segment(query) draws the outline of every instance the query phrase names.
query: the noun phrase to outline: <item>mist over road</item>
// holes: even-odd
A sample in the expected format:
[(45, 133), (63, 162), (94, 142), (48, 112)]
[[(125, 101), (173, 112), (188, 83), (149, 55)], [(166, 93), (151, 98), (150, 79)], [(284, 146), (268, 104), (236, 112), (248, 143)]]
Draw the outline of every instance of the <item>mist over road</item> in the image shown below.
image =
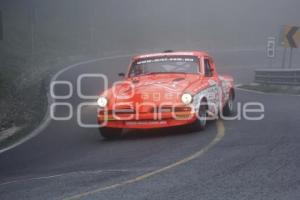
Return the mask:
[[(0, 154), (0, 182), (1, 199), (61, 199), (103, 187), (119, 183), (161, 168), (184, 158), (204, 148), (215, 138), (218, 133), (216, 122), (211, 122), (205, 131), (189, 133), (184, 127), (142, 132), (132, 131), (121, 139), (114, 141), (108, 141), (101, 138), (97, 129), (80, 128), (77, 124), (75, 118), (67, 122), (53, 121), (42, 133), (23, 144), (9, 151)], [(298, 172), (299, 158), (297, 153), (299, 150), (298, 146), (299, 115), (293, 112), (295, 107), (299, 106), (299, 97), (264, 95), (237, 91), (237, 102), (259, 101), (265, 105), (265, 118), (260, 121), (250, 121), (244, 120), (224, 121), (225, 135), (221, 141), (200, 157), (189, 162), (144, 180), (101, 192), (92, 193), (82, 199), (141, 199), (145, 198), (158, 199), (196, 199), (200, 197), (204, 199), (240, 199), (245, 197), (253, 199), (293, 199), (299, 195)], [(66, 80), (74, 82), (77, 76), (83, 73), (96, 73), (100, 71), (111, 77), (111, 81), (117, 80), (117, 72), (125, 68), (129, 58), (118, 58), (79, 66), (60, 75), (58, 80)], [(84, 120), (95, 120), (96, 113), (93, 108), (84, 110)], [(98, 82), (96, 79), (94, 84), (84, 85), (83, 90), (89, 94), (94, 92)], [(75, 106), (84, 101), (75, 96), (68, 101)], [(231, 73), (232, 69), (227, 68), (227, 72)], [(286, 102), (283, 109), (282, 102)], [(123, 68), (114, 66), (124, 66)]]
[[(300, 115), (296, 112), (300, 105), (299, 96), (261, 94), (236, 90), (236, 102), (243, 104), (247, 102), (261, 102), (265, 108), (265, 118), (259, 121), (239, 120), (210, 122), (205, 131), (191, 132), (184, 127), (142, 131), (130, 131), (120, 139), (112, 141), (104, 140), (96, 128), (83, 128), (78, 126), (76, 115), (67, 121), (51, 121), (47, 127), (35, 137), (12, 149), (0, 154), (0, 199), (62, 199), (76, 197), (83, 199), (203, 199), (207, 200), (260, 199), (299, 199), (300, 193), (299, 125)], [(1, 76), (5, 75), (18, 78), (18, 85), (22, 85), (24, 81), (44, 77), (46, 72), (56, 69), (64, 69), (65, 65), (52, 69), (50, 60), (50, 68), (46, 70), (38, 61), (53, 58), (65, 59), (75, 55), (105, 58), (69, 69), (60, 75), (57, 80), (69, 81), (73, 84), (75, 93), (70, 99), (59, 101), (73, 104), (74, 114), (78, 105), (85, 101), (76, 95), (76, 80), (79, 75), (89, 73), (100, 73), (108, 76), (110, 83), (119, 80), (118, 73), (126, 70), (132, 53), (161, 52), (166, 49), (183, 50), (206, 50), (216, 59), (217, 70), (221, 73), (233, 75), (236, 83), (251, 83), (253, 79), (253, 70), (268, 66), (265, 49), (267, 36), (278, 36), (280, 26), (284, 24), (298, 24), (300, 17), (298, 0), (248, 1), (231, 0), (227, 1), (216, 0), (204, 1), (154, 0), (150, 1), (132, 0), (121, 1), (71, 0), (32, 1), (2, 0), (0, 6), (3, 16), (3, 41), (0, 41), (0, 52)], [(82, 90), (88, 94), (99, 95), (101, 84), (95, 79), (84, 84)], [(83, 109), (83, 119), (90, 123), (96, 121), (96, 108), (91, 106)], [(280, 47), (273, 67), (280, 67), (282, 50)], [(294, 56), (295, 67), (300, 66), (300, 56)], [(66, 114), (66, 109), (58, 108), (57, 114)], [(34, 72), (40, 76), (25, 76)], [(295, 50), (293, 55), (298, 55), (300, 50)], [(63, 88), (57, 92), (66, 93)], [(38, 85), (42, 82), (32, 82)]]

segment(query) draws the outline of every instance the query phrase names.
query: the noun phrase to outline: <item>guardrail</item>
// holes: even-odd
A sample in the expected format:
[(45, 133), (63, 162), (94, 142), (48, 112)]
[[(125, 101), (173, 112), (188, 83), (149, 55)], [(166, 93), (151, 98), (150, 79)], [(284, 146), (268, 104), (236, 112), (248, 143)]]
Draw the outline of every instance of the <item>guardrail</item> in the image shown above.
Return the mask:
[(260, 70), (255, 70), (255, 82), (258, 83), (265, 84), (284, 85), (289, 85), (300, 86), (300, 69), (258, 69)]

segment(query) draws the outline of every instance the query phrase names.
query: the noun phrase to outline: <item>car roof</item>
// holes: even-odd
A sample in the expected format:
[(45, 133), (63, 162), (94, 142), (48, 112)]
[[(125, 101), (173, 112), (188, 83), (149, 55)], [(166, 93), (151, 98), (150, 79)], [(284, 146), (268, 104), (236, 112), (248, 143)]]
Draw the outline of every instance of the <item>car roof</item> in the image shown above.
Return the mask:
[(205, 52), (201, 51), (176, 51), (172, 52), (168, 51), (167, 52), (157, 53), (143, 54), (137, 55), (133, 57), (133, 60), (147, 58), (155, 57), (172, 56), (199, 56), (197, 57), (205, 56), (209, 56), (209, 54)]

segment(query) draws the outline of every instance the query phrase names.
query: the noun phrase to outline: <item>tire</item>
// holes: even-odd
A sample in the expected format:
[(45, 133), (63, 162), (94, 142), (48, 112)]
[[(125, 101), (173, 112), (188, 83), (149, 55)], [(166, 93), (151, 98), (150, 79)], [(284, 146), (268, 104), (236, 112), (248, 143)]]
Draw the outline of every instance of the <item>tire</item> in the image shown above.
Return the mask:
[(115, 128), (101, 127), (103, 128), (99, 128), (99, 131), (102, 136), (103, 137), (107, 139), (116, 139), (122, 136), (122, 129), (120, 128)]
[(206, 128), (207, 120), (207, 105), (206, 101), (202, 100), (200, 104), (200, 109), (199, 107), (198, 115), (196, 120), (192, 125), (192, 130), (198, 131), (199, 130), (204, 130)]
[(229, 95), (229, 99), (228, 100), (223, 108), (223, 115), (226, 116), (231, 116), (229, 115), (233, 114), (234, 110), (233, 108), (234, 94), (232, 90)]

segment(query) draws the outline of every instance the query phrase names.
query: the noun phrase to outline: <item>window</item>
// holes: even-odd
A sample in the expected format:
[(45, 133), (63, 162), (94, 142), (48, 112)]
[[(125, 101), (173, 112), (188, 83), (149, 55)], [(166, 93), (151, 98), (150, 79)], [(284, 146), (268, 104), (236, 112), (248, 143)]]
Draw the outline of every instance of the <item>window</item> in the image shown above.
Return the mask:
[(205, 72), (205, 76), (210, 77), (212, 76), (212, 69), (210, 63), (208, 59), (205, 59), (204, 62)]
[(169, 57), (155, 57), (137, 60), (131, 66), (129, 75), (130, 77), (143, 75), (158, 74), (179, 73), (184, 73), (195, 74), (199, 73), (199, 60), (197, 57), (191, 56), (171, 56)]

